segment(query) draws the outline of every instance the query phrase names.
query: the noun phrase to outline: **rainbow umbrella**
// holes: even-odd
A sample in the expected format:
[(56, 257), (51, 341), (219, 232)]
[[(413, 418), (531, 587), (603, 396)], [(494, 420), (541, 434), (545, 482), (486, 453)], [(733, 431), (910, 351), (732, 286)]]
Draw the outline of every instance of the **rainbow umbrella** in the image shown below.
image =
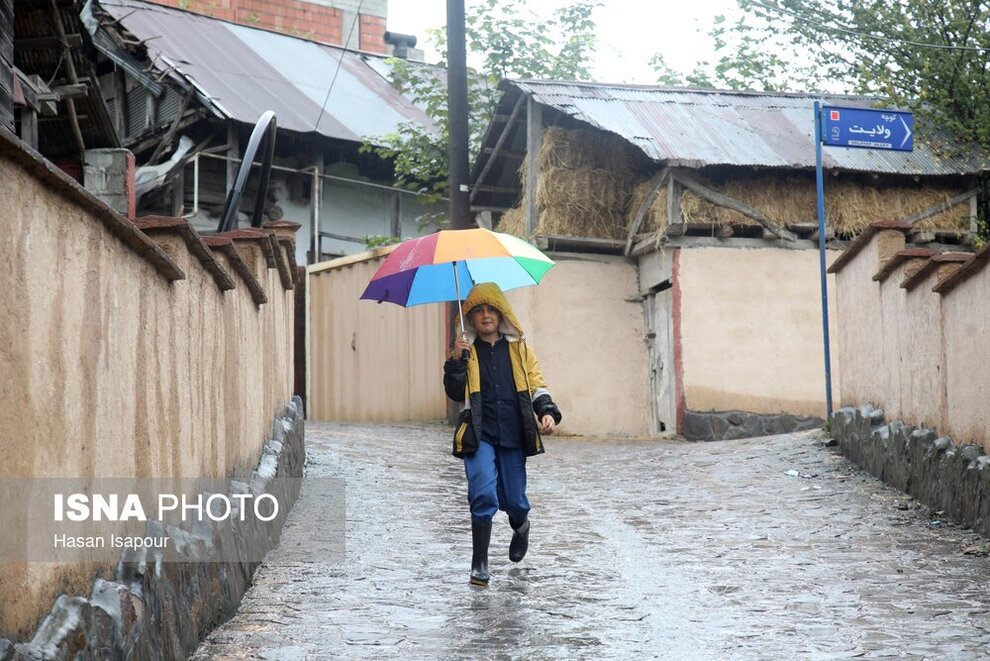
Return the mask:
[(555, 263), (530, 244), (514, 236), (481, 228), (464, 230), (446, 230), (403, 242), (387, 257), (370, 281), (360, 299), (389, 302), (406, 307), (428, 303), (456, 301), (459, 309), (463, 294), (479, 282), (494, 282), (504, 291), (537, 284)]

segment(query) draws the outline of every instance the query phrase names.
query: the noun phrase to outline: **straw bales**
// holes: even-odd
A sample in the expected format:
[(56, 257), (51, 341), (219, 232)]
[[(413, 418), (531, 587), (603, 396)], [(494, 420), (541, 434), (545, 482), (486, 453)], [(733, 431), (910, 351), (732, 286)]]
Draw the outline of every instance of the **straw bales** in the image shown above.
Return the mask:
[[(552, 126), (545, 129), (538, 159), (540, 169), (536, 193), (539, 216), (535, 234), (597, 238), (626, 239), (629, 228), (653, 184), (645, 156), (625, 139), (611, 133), (590, 128), (568, 129)], [(945, 202), (963, 191), (959, 187), (930, 185), (904, 186), (865, 182), (859, 177), (841, 178), (831, 177), (826, 183), (826, 213), (829, 225), (841, 236), (853, 236), (877, 219), (905, 219)], [(813, 173), (766, 170), (743, 174), (721, 172), (691, 171), (691, 176), (710, 189), (751, 206), (782, 227), (817, 223), (816, 187)], [(680, 222), (716, 226), (758, 224), (743, 214), (712, 203), (692, 191), (684, 189), (680, 195)], [(966, 201), (916, 224), (919, 229), (967, 232), (970, 209)], [(662, 187), (640, 226), (639, 234), (664, 233), (667, 226), (667, 186)], [(519, 169), (524, 188), (523, 204), (503, 215), (498, 230), (525, 236), (526, 163)]]
[[(858, 182), (830, 180), (826, 185), (826, 214), (828, 225), (841, 235), (851, 236), (857, 234), (873, 221), (881, 219), (904, 219), (945, 202), (964, 191), (960, 189), (929, 185), (913, 186), (868, 186)], [(730, 177), (721, 182), (701, 180), (704, 186), (762, 211), (772, 221), (786, 227), (817, 222), (817, 202), (815, 181), (811, 176), (760, 173), (747, 177)], [(735, 211), (712, 203), (691, 191), (683, 190), (680, 203), (682, 221), (689, 224), (732, 225), (756, 225), (755, 221)], [(917, 228), (964, 232), (968, 227), (970, 209), (968, 202), (962, 202), (941, 213), (918, 222)], [(664, 188), (651, 206), (640, 229), (642, 233), (665, 230), (667, 225), (667, 192)], [(651, 180), (643, 180), (634, 188), (627, 219), (631, 223), (650, 188)]]
[[(539, 173), (536, 196), (539, 219), (535, 229), (537, 234), (603, 238), (624, 238), (626, 234), (626, 212), (634, 183), (646, 165), (646, 159), (637, 149), (618, 136), (604, 131), (582, 128), (574, 130), (551, 126), (544, 129), (542, 146), (538, 155)], [(521, 209), (525, 207), (525, 202), (520, 209), (506, 212), (498, 228), (522, 236), (525, 232)], [(520, 169), (521, 181), (527, 182), (525, 161)], [(530, 191), (524, 190), (524, 201)]]

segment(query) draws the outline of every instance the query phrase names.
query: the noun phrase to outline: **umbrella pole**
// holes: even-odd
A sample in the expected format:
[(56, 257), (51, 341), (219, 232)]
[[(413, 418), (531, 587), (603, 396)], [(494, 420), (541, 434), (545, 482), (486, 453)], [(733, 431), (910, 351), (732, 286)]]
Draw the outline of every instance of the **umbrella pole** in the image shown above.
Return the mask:
[(459, 282), (457, 270), (457, 261), (452, 261), (457, 301), (457, 306), (459, 318), (461, 335), (464, 336), (465, 332), (463, 314), (459, 286)]

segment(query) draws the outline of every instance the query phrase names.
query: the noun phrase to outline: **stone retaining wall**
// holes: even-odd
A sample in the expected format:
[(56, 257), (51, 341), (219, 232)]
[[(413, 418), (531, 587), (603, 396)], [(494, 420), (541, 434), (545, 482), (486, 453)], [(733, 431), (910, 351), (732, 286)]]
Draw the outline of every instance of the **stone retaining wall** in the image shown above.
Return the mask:
[(688, 439), (701, 441), (728, 440), (783, 434), (821, 428), (824, 423), (823, 419), (782, 413), (773, 415), (737, 411), (707, 412), (685, 411), (683, 435)]
[[(30, 641), (19, 644), (0, 638), (0, 661), (31, 659), (117, 658), (140, 659), (186, 659), (206, 634), (233, 615), (250, 583), (258, 562), (164, 562), (157, 551), (128, 549), (121, 555), (114, 572), (114, 580), (95, 579), (89, 597), (60, 595)], [(263, 523), (211, 522), (208, 529), (197, 528), (194, 534), (169, 530), (170, 537), (183, 536), (182, 543), (197, 558), (217, 556), (219, 548), (227, 554), (235, 547), (239, 558), (258, 558), (278, 543), (285, 518), (298, 495), (299, 480), (283, 478), (302, 478), (305, 457), (303, 406), (297, 395), (274, 420), (271, 437), (265, 444), (257, 469), (252, 473), (249, 484), (231, 482), (231, 494), (249, 489), (256, 496), (266, 492), (287, 505), (271, 522)]]
[(869, 472), (920, 501), (984, 535), (990, 536), (990, 460), (978, 444), (956, 445), (950, 436), (940, 436), (933, 430), (911, 426), (898, 421), (886, 423), (883, 410), (867, 405), (858, 408), (846, 407), (834, 413), (831, 427), (833, 436), (843, 453)]

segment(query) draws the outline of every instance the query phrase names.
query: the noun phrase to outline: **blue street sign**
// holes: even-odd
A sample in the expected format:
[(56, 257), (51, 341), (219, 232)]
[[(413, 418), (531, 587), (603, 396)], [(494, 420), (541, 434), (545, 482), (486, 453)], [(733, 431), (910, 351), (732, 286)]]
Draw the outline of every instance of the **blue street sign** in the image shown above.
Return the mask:
[(913, 113), (893, 110), (835, 107), (824, 106), (821, 113), (822, 143), (831, 146), (909, 151), (913, 151)]

